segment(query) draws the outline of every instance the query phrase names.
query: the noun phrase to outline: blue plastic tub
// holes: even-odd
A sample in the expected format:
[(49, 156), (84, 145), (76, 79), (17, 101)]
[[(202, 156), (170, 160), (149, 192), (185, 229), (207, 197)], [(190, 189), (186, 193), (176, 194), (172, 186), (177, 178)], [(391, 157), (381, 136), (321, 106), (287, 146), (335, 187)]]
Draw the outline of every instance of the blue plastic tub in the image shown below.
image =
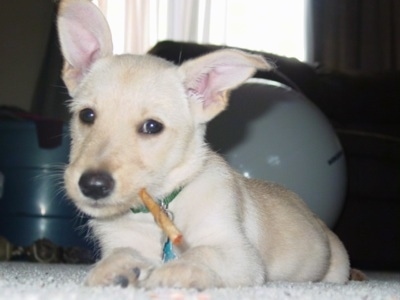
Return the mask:
[(47, 239), (57, 245), (64, 247), (78, 247), (89, 248), (84, 238), (86, 230), (78, 230), (88, 221), (79, 217), (73, 204), (66, 198), (63, 188), (63, 169), (68, 160), (69, 146), (70, 141), (67, 126), (60, 122), (43, 120), (37, 122), (29, 121), (0, 120), (0, 236), (4, 236), (13, 244), (19, 246), (29, 246), (39, 239)]

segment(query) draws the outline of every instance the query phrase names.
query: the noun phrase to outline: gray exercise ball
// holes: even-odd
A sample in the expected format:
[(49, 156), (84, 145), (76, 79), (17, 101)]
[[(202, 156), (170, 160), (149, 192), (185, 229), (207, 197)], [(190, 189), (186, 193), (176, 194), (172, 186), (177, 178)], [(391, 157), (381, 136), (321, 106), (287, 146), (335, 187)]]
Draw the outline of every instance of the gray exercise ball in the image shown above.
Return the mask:
[(234, 169), (250, 178), (257, 178), (279, 183), (299, 194), (308, 205), (329, 227), (333, 227), (341, 212), (345, 197), (346, 181), (345, 159), (342, 147), (330, 123), (320, 110), (300, 93), (282, 84), (272, 81), (260, 79), (251, 79), (231, 93), (229, 107), (208, 124), (207, 138), (213, 149), (222, 154)]

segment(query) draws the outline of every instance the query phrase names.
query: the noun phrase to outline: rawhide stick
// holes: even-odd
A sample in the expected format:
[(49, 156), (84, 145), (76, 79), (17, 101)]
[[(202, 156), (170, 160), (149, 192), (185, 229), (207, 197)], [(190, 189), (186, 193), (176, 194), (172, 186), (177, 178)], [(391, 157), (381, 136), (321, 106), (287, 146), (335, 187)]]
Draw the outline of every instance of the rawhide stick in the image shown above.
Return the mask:
[(141, 198), (143, 203), (154, 217), (155, 221), (168, 237), (174, 245), (180, 245), (182, 242), (182, 238), (183, 238), (182, 234), (176, 227), (166, 213), (160, 206), (157, 202), (153, 200), (151, 196), (147, 192), (144, 188), (139, 192), (140, 199)]

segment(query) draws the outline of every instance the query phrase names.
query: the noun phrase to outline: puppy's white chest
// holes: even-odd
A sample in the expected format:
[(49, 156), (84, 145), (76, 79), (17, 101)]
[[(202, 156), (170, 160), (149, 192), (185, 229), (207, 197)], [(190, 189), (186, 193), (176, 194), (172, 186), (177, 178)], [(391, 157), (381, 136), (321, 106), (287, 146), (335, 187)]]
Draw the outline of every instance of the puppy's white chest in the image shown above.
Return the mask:
[(114, 248), (125, 248), (123, 247), (133, 248), (138, 250), (150, 259), (158, 261), (162, 259), (162, 246), (163, 234), (158, 226), (154, 222), (153, 217), (148, 213), (140, 213), (134, 214), (130, 212), (121, 217), (110, 220), (100, 220), (96, 219), (91, 221), (90, 224), (96, 237), (97, 237), (100, 243), (103, 257), (104, 256), (111, 252)]

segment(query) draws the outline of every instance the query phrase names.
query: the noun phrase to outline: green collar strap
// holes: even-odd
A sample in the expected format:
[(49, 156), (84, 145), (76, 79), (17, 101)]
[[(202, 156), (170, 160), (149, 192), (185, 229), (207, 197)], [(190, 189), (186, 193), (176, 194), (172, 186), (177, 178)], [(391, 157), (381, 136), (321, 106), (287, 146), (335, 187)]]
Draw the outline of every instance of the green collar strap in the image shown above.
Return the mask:
[[(177, 195), (181, 192), (182, 188), (183, 187), (179, 187), (170, 194), (164, 198), (160, 201), (157, 202), (164, 208), (167, 209), (169, 204), (175, 199)], [(147, 213), (150, 211), (144, 206), (142, 206), (138, 208), (131, 208), (132, 213)]]

